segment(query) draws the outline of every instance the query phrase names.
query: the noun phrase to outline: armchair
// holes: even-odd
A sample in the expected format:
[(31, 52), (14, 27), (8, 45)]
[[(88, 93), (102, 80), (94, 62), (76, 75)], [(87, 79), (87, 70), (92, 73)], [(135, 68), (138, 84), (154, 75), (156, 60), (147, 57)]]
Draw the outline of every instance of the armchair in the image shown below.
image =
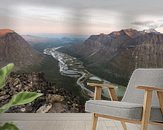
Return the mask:
[[(92, 126), (92, 130), (96, 130), (97, 122), (99, 117), (107, 118), (120, 121), (124, 130), (127, 130), (126, 122), (127, 123), (141, 124), (141, 130), (147, 130), (149, 124), (156, 125), (158, 125), (163, 128), (163, 74), (163, 69), (136, 69), (133, 73), (131, 77), (124, 96), (122, 100), (123, 101), (118, 101), (115, 90), (114, 86), (108, 84), (104, 84), (88, 83), (88, 85), (95, 88), (94, 99), (95, 100), (90, 100), (86, 102), (85, 109), (88, 112), (92, 112), (93, 114)], [(107, 87), (111, 100), (112, 101), (101, 100), (101, 97), (102, 87)]]

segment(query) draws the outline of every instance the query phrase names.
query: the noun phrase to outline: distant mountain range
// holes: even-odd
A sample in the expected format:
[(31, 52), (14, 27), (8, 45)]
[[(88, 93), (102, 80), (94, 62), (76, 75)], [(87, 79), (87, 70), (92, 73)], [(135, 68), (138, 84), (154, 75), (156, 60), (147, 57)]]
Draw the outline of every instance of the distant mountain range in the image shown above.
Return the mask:
[(91, 71), (110, 81), (122, 84), (126, 84), (130, 76), (134, 69), (139, 68), (158, 68), (163, 67), (163, 34), (160, 33), (155, 30), (151, 29), (151, 30), (138, 31), (133, 29), (123, 29), (125, 30), (115, 31), (109, 34), (105, 34), (93, 35), (88, 38), (84, 43), (71, 46), (72, 47), (66, 47), (61, 49), (60, 51), (62, 51), (78, 57), (82, 60), (83, 60), (86, 67)]
[(23, 38), (27, 41), (28, 41), (28, 43), (32, 45), (46, 43), (48, 43), (57, 42), (55, 41), (59, 39), (55, 38), (50, 38), (37, 36), (29, 35), (22, 35)]
[(163, 68), (163, 34), (152, 29), (149, 30), (139, 31), (132, 29), (124, 29), (119, 31), (115, 31), (109, 34), (92, 35), (84, 41), (84, 38), (72, 38), (68, 37), (58, 38), (51, 38), (32, 36), (31, 35), (21, 36), (12, 30), (8, 29), (0, 29), (0, 67), (10, 62), (15, 63), (17, 69), (24, 66), (36, 64), (41, 62), (44, 58), (43, 54), (42, 54), (34, 49), (41, 50), (41, 51), (46, 48), (50, 47), (65, 46), (59, 50), (79, 58), (83, 61), (88, 70), (93, 73), (112, 82), (123, 84), (127, 82), (130, 76), (134, 69), (139, 68)]
[(72, 44), (78, 44), (84, 42), (84, 40), (87, 38), (83, 37), (79, 37), (81, 36), (77, 37), (70, 36), (64, 37), (66, 36), (60, 37), (51, 37), (53, 36), (49, 37), (38, 36), (28, 35), (22, 35), (23, 38), (34, 48), (42, 52), (44, 49), (49, 48), (61, 46), (68, 46)]
[(29, 65), (35, 64), (41, 62), (44, 56), (32, 48), (31, 47), (28, 43), (28, 42), (24, 40), (21, 36), (12, 30), (8, 29), (0, 29), (0, 66), (6, 65), (7, 64), (11, 62), (13, 62), (15, 64), (15, 68), (17, 69), (21, 67), (23, 67)]

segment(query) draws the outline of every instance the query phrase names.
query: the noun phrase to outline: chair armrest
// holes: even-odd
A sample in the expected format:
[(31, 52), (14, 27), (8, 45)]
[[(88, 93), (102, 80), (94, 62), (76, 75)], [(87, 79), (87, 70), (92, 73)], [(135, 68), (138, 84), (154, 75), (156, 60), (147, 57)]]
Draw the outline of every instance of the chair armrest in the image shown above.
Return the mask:
[[(135, 87), (139, 89), (145, 90), (145, 94), (144, 103), (148, 104), (147, 103), (150, 105), (148, 106), (149, 108), (151, 104), (152, 92), (155, 91), (157, 92), (157, 94), (160, 106), (162, 114), (163, 114), (163, 101), (162, 103), (163, 99), (163, 89), (158, 87), (144, 86), (137, 86), (139, 87)], [(146, 96), (149, 95), (151, 96)], [(151, 101), (146, 101), (149, 100)]]
[(109, 95), (112, 101), (118, 101), (118, 98), (116, 94), (115, 87), (114, 86), (109, 84), (105, 84), (91, 83), (87, 83), (88, 86), (95, 87), (95, 91), (94, 100), (97, 100), (101, 99), (102, 88), (105, 87), (109, 88), (108, 89)]
[(87, 83), (88, 86), (95, 87), (100, 87), (101, 88), (106, 87), (111, 89), (115, 89), (116, 88), (112, 85), (108, 84), (104, 84), (92, 83)]
[(158, 87), (145, 86), (139, 86), (135, 88), (140, 89), (142, 89), (146, 91), (154, 91), (163, 92), (163, 89)]
[(87, 85), (95, 88), (94, 96), (94, 100), (100, 100), (101, 99), (102, 89), (102, 84), (91, 83), (87, 83)]

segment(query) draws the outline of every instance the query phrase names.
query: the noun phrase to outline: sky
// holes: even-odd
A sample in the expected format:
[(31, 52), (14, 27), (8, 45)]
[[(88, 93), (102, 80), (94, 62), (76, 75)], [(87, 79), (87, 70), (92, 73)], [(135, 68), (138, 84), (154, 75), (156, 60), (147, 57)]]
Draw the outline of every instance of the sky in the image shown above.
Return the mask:
[(151, 29), (151, 28), (163, 33), (163, 0), (1, 0), (0, 9), (0, 28), (9, 28), (21, 34), (37, 34), (41, 33), (58, 34), (72, 34), (87, 35), (103, 33), (107, 34), (113, 31), (129, 28), (133, 28), (138, 30)]

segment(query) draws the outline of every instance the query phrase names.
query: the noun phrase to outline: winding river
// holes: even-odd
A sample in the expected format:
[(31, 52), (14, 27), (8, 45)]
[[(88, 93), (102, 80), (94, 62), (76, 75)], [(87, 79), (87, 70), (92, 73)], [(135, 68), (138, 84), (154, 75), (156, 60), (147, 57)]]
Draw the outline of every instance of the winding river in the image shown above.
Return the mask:
[[(76, 58), (64, 53), (58, 51), (56, 50), (62, 47), (58, 47), (56, 48), (48, 48), (44, 50), (44, 54), (48, 55), (52, 55), (58, 62), (60, 70), (61, 75), (72, 77), (78, 78), (77, 81), (78, 86), (80, 86), (83, 92), (84, 91), (88, 96), (92, 97), (93, 96), (93, 92), (85, 86), (84, 81), (92, 81), (108, 83), (112, 84), (110, 82), (100, 78), (91, 73), (87, 71), (83, 65), (83, 63)], [(116, 87), (117, 96), (122, 97), (125, 91), (125, 87), (114, 84)], [(102, 94), (107, 97), (108, 95), (108, 93), (107, 88), (104, 88)]]

